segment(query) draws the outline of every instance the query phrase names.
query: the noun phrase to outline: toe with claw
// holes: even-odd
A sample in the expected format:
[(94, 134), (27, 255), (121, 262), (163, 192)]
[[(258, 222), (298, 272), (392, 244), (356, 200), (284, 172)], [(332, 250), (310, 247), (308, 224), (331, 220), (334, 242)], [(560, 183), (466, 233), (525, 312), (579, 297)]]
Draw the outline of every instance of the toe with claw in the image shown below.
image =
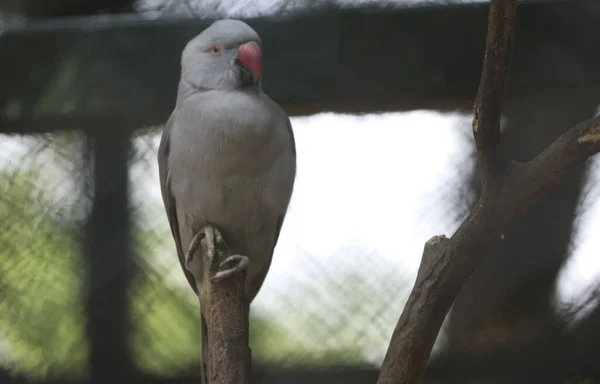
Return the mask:
[(193, 273), (197, 266), (194, 266), (195, 260), (194, 256), (198, 249), (201, 243), (203, 243), (208, 233), (202, 230), (197, 233), (192, 240), (185, 255), (185, 265), (188, 270)]
[(249, 257), (242, 255), (233, 255), (226, 258), (219, 266), (219, 268), (210, 279), (214, 282), (217, 282), (227, 278), (233, 275), (241, 272), (247, 269), (249, 262)]
[[(194, 257), (201, 243), (204, 249), (204, 255), (203, 266), (204, 273), (208, 272), (210, 277), (211, 281), (216, 282), (223, 280), (235, 274), (246, 270), (249, 264), (249, 257), (242, 255), (237, 255), (227, 256), (227, 245), (221, 233), (217, 228), (210, 225), (206, 225), (195, 235), (189, 247), (185, 257), (185, 261), (187, 269), (194, 273), (194, 266), (195, 262)], [(218, 260), (225, 260), (218, 264)]]

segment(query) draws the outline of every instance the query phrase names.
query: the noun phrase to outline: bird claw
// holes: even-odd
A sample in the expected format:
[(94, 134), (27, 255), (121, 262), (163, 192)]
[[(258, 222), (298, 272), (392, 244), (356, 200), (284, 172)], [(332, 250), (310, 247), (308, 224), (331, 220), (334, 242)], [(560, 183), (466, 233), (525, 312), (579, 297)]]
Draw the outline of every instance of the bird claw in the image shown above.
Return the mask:
[(193, 238), (191, 242), (185, 255), (185, 265), (188, 271), (195, 275), (194, 272), (195, 268), (194, 264), (195, 260), (194, 255), (198, 249), (200, 244), (204, 242), (207, 236), (207, 232), (203, 229), (198, 232)]
[[(210, 225), (206, 225), (194, 236), (185, 256), (185, 264), (187, 269), (195, 276), (197, 281), (202, 280), (199, 274), (201, 270), (208, 273), (212, 282), (218, 282), (247, 269), (249, 262), (249, 257), (241, 255), (233, 255), (225, 258), (227, 250), (227, 245), (219, 229)], [(207, 268), (199, 268), (195, 261), (194, 256), (200, 245), (202, 244), (205, 250), (205, 257), (204, 264)], [(215, 264), (215, 260), (222, 260), (226, 259), (217, 266)]]
[(210, 225), (206, 225), (200, 229), (193, 238), (188, 248), (188, 250), (185, 256), (185, 267), (198, 279), (197, 273), (204, 269), (200, 265), (196, 265), (196, 261), (194, 256), (202, 243), (203, 248), (204, 246), (206, 259), (203, 264), (207, 265), (209, 270), (213, 270), (214, 260), (222, 258), (216, 256), (223, 256), (227, 246), (220, 231), (217, 228)]
[(211, 282), (218, 282), (243, 271), (246, 270), (249, 264), (249, 257), (242, 255), (232, 255), (227, 258), (219, 265), (219, 269), (211, 278)]

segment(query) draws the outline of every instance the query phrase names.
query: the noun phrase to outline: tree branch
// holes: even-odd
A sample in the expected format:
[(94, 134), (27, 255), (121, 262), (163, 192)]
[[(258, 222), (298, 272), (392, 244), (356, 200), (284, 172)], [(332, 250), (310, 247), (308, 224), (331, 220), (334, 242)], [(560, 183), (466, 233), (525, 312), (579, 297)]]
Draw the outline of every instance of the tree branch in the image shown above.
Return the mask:
[(244, 293), (245, 271), (231, 276), (214, 284), (208, 279), (204, 279), (205, 293), (207, 297), (203, 311), (206, 317), (206, 323), (208, 330), (208, 356), (202, 359), (208, 359), (208, 384), (249, 384), (250, 368), (249, 333), (248, 306), (245, 299)]
[[(195, 279), (199, 294), (202, 317), (203, 369), (203, 384), (249, 384), (250, 378), (249, 319), (249, 305), (245, 296), (245, 282), (248, 259), (246, 256), (232, 255), (219, 230), (211, 225), (206, 225), (194, 236), (186, 255), (186, 266)], [(202, 258), (193, 257), (201, 247)]]
[(483, 189), (498, 182), (497, 178), (501, 177), (509, 159), (500, 152), (501, 137), (500, 120), (506, 92), (515, 35), (516, 17), (516, 0), (496, 0), (491, 2), (489, 11), (487, 39), (482, 72), (478, 90), (474, 105), (473, 131), (476, 143)]
[(376, 384), (410, 384), (420, 382), (432, 348), (443, 321), (459, 291), (486, 254), (514, 219), (537, 201), (545, 191), (561, 182), (564, 177), (583, 163), (588, 157), (600, 152), (600, 116), (579, 124), (568, 131), (529, 163), (514, 163), (501, 152), (500, 120), (506, 89), (515, 28), (516, 0), (491, 0), (488, 35), (481, 81), (474, 108), (473, 130), (476, 141), (483, 188), (482, 196), (470, 214), (451, 238), (436, 236), (426, 243), (416, 280), (408, 300), (395, 329)]

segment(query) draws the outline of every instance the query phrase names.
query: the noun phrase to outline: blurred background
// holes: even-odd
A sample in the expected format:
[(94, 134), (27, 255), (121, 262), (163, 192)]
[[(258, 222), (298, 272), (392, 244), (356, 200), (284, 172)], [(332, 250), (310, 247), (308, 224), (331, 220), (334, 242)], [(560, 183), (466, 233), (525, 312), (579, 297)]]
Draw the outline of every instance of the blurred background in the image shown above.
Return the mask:
[[(471, 129), (471, 110), (480, 75), (487, 24), (487, 2), (339, 0), (0, 0), (0, 383), (107, 382), (118, 379), (142, 383), (199, 383), (200, 341), (198, 303), (181, 272), (160, 195), (156, 157), (162, 127), (174, 106), (181, 52), (186, 42), (218, 17), (243, 18), (262, 35), (265, 60), (264, 90), (290, 113), (297, 144), (299, 176), (267, 280), (250, 311), (255, 383), (374, 383), (392, 332), (413, 283), (425, 240), (436, 234), (452, 235), (480, 193)], [(595, 306), (600, 282), (600, 159), (592, 159), (514, 224), (502, 237), (464, 287), (444, 325), (427, 371), (426, 382), (453, 383), (593, 383), (600, 377), (600, 309)], [(596, 0), (543, 0), (519, 2), (517, 37), (503, 127), (504, 139), (514, 160), (529, 160), (571, 126), (600, 112), (600, 3)]]

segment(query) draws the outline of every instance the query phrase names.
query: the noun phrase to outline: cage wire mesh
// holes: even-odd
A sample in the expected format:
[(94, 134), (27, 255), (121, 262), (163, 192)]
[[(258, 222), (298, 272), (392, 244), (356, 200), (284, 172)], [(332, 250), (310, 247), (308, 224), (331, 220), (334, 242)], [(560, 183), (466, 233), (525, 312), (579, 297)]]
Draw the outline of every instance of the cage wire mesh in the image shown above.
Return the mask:
[[(91, 202), (91, 176), (84, 135), (75, 132), (29, 136), (0, 136), (0, 353), (0, 363), (14, 371), (37, 377), (57, 375), (84, 376), (89, 351), (86, 343), (84, 306), (85, 272), (81, 257), (82, 230)], [(398, 248), (396, 239), (377, 239), (377, 229), (366, 239), (390, 244), (385, 255), (380, 249), (332, 240), (338, 245), (322, 247), (317, 253), (303, 242), (316, 234), (306, 226), (287, 220), (275, 256), (280, 261), (293, 251), (295, 258), (280, 263), (252, 306), (250, 335), (254, 358), (259, 362), (287, 366), (307, 365), (314, 366), (380, 364), (392, 331), (414, 278), (415, 266), (389, 260), (407, 254), (418, 257), (423, 246)], [(139, 127), (133, 136), (129, 167), (133, 246), (137, 268), (130, 290), (133, 359), (142, 371), (171, 375), (198, 365), (200, 358), (199, 311), (197, 301), (182, 274), (165, 214), (158, 186), (156, 155), (162, 127)], [(405, 219), (405, 225), (426, 229), (429, 235), (454, 230), (475, 200), (465, 181), (473, 166), (472, 141), (469, 136), (469, 115), (450, 114), (439, 118), (451, 121), (447, 135), (459, 143), (444, 159), (446, 163), (428, 170), (409, 163), (401, 164), (395, 172), (419, 172), (437, 180), (423, 195), (407, 204), (418, 206), (416, 215)], [(239, 1), (219, 2), (142, 0), (136, 3), (136, 11), (159, 17), (177, 15), (189, 17), (240, 16), (290, 12), (338, 3), (324, 1), (270, 2)], [(105, 57), (84, 57), (89, 64), (85, 68), (89, 84), (103, 82), (106, 73), (117, 73), (128, 83), (116, 82), (114, 86), (136, 89), (143, 98), (143, 85), (136, 80), (134, 71), (119, 60), (119, 51), (129, 49), (127, 40), (106, 43)], [(372, 159), (364, 171), (359, 163), (352, 163), (352, 152), (358, 149), (350, 143), (339, 159), (331, 159), (331, 169), (359, 171), (362, 178), (354, 183), (376, 183), (383, 175), (368, 176), (385, 157)], [(50, 98), (70, 109), (77, 103), (102, 103), (100, 95), (77, 94), (69, 99), (61, 96), (71, 84), (66, 72), (57, 82)], [(323, 124), (348, 133), (358, 125), (376, 132), (381, 121), (364, 119), (354, 123), (328, 116)], [(319, 148), (311, 147), (301, 132), (318, 123), (310, 118), (292, 119), (297, 136), (299, 156)], [(393, 193), (378, 192), (364, 198), (368, 209), (386, 209), (372, 200), (393, 199)], [(295, 196), (313, 188), (328, 189), (327, 179), (313, 178), (310, 186), (300, 185)], [(353, 206), (333, 213), (341, 218), (335, 224), (354, 219)], [(300, 165), (299, 179), (312, 171), (311, 165)], [(385, 155), (400, 150), (379, 142)], [(405, 144), (415, 145), (410, 132), (405, 132)], [(586, 193), (586, 204), (590, 204), (590, 196), (598, 196), (597, 189)], [(291, 215), (302, 208), (291, 203)], [(351, 183), (343, 186), (349, 190), (357, 186)], [(597, 185), (596, 177), (588, 185)]]
[[(2, 258), (0, 307), (2, 312), (2, 365), (35, 377), (71, 375), (80, 376), (86, 373), (87, 350), (83, 296), (85, 289), (85, 272), (81, 257), (82, 228), (89, 210), (91, 183), (85, 155), (86, 144), (82, 134), (63, 133), (33, 136), (1, 136), (2, 170), (1, 194)], [(266, 285), (253, 306), (251, 316), (251, 343), (256, 361), (284, 366), (302, 366), (359, 365), (379, 362), (385, 352), (389, 338), (410, 286), (412, 272), (382, 256), (378, 250), (340, 245), (325, 255), (311, 254), (301, 242), (289, 245), (296, 253), (291, 269)], [(197, 365), (200, 358), (199, 314), (197, 301), (182, 274), (164, 211), (157, 182), (156, 156), (160, 133), (158, 128), (140, 130), (135, 133), (130, 159), (131, 213), (133, 220), (133, 242), (137, 270), (130, 288), (132, 332), (131, 339), (135, 363), (143, 371), (173, 375)], [(442, 212), (423, 217), (425, 221), (438, 220)], [(275, 258), (280, 260), (289, 256), (277, 249)]]
[[(81, 135), (2, 136), (2, 250), (1, 297), (3, 329), (3, 365), (38, 376), (84, 373), (87, 354), (85, 339), (82, 296), (85, 274), (81, 266), (79, 239), (90, 200), (90, 172), (85, 167), (85, 146)], [(256, 359), (261, 362), (287, 366), (300, 365), (323, 366), (345, 364), (379, 363), (385, 352), (390, 335), (405, 300), (414, 270), (387, 260), (377, 250), (340, 246), (328, 255), (311, 254), (300, 242), (292, 245), (301, 260), (283, 277), (284, 283), (268, 284), (253, 307), (251, 318), (251, 341)], [(131, 212), (133, 219), (133, 237), (137, 271), (131, 287), (133, 359), (142, 370), (163, 374), (175, 374), (197, 364), (200, 357), (199, 313), (196, 300), (180, 270), (157, 184), (156, 156), (161, 127), (138, 130), (134, 136), (130, 160)], [(465, 214), (456, 203), (461, 190), (462, 178), (471, 161), (468, 153), (444, 166), (445, 174), (423, 199), (420, 220), (413, 225), (431, 228), (441, 222), (457, 222)], [(451, 129), (458, 138), (463, 137), (468, 117), (459, 117)], [(293, 119), (300, 129), (311, 122)], [(276, 252), (275, 258), (287, 258), (283, 252)], [(301, 154), (303, 138), (300, 133), (299, 140)], [(342, 123), (341, 130), (353, 130)], [(587, 201), (593, 192), (587, 191)]]
[[(376, 249), (350, 247), (339, 245), (327, 254), (313, 254), (296, 238), (290, 243), (290, 233), (304, 230), (296, 219), (287, 221), (281, 239), (287, 243), (284, 249), (277, 248), (274, 257), (274, 265), (264, 287), (252, 306), (250, 335), (254, 358), (260, 362), (286, 366), (295, 365), (327, 366), (331, 365), (377, 363), (381, 361), (398, 314), (408, 293), (412, 272), (402, 265), (388, 260)], [(134, 289), (134, 300), (137, 349), (144, 369), (161, 371), (184, 367), (198, 361), (199, 353), (198, 315), (196, 300), (183, 275), (177, 259), (156, 179), (157, 172), (156, 157), (160, 136), (160, 128), (138, 131), (134, 140), (130, 179), (132, 190), (132, 210), (136, 225), (135, 234), (139, 270)], [(450, 186), (460, 182), (454, 177), (454, 182), (442, 179), (443, 188), (431, 191), (431, 195), (451, 199)], [(417, 226), (426, 226), (434, 221), (441, 222), (449, 210), (427, 215)], [(311, 122), (293, 119), (298, 132)], [(298, 151), (304, 153), (302, 133), (298, 135)], [(432, 203), (423, 210), (432, 210), (441, 205)], [(299, 173), (311, 172), (300, 164)], [(294, 202), (288, 215), (294, 215)], [(390, 304), (390, 295), (396, 299)], [(452, 171), (447, 178), (453, 178)], [(342, 125), (339, 129), (349, 129)]]
[(83, 143), (80, 134), (67, 134), (28, 136), (3, 136), (0, 140), (0, 178), (0, 232), (2, 236), (0, 251), (2, 270), (0, 274), (0, 300), (2, 347), (0, 358), (3, 364), (17, 370), (41, 374), (60, 373), (66, 366), (81, 372), (86, 353), (82, 296), (85, 275), (80, 254), (81, 227), (89, 206), (89, 191), (86, 186), (87, 172), (82, 166)]

